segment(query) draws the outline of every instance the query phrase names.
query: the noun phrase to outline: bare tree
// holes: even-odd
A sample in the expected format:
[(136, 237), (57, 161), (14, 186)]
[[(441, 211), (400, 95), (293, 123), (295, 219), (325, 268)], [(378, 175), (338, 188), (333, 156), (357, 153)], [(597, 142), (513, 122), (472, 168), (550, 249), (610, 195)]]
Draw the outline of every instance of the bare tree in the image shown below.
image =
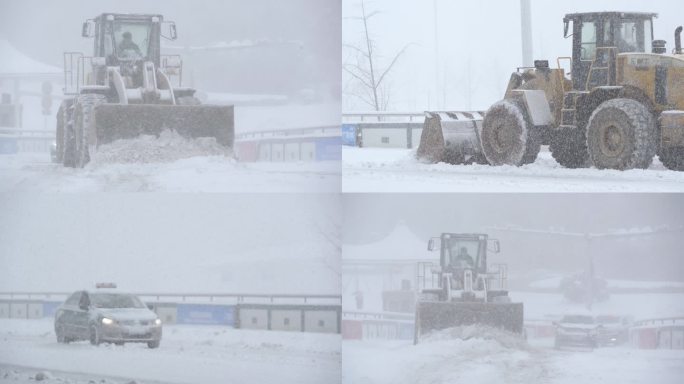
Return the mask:
[(349, 18), (351, 19), (358, 20), (363, 23), (364, 43), (359, 46), (348, 44), (343, 45), (353, 52), (354, 62), (344, 64), (343, 68), (359, 85), (360, 90), (351, 92), (352, 95), (358, 98), (363, 102), (371, 107), (376, 111), (386, 110), (390, 99), (390, 95), (389, 88), (385, 81), (388, 74), (397, 62), (400, 57), (411, 44), (406, 45), (394, 55), (389, 63), (384, 69), (380, 68), (379, 60), (380, 55), (376, 48), (375, 42), (371, 37), (369, 31), (369, 20), (380, 12), (375, 11), (368, 13), (366, 11), (364, 0), (361, 0), (360, 6), (361, 10), (361, 16)]

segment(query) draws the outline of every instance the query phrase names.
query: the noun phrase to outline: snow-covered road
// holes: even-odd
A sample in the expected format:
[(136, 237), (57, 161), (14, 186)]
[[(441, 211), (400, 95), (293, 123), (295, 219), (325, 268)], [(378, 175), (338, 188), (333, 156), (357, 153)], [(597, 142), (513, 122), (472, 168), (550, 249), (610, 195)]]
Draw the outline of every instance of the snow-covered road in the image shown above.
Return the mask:
[(92, 379), (97, 382), (106, 377), (107, 383), (128, 382), (135, 379), (138, 383), (162, 382), (167, 383), (335, 383), (340, 381), (340, 335), (287, 332), (240, 330), (217, 326), (166, 325), (160, 348), (153, 350), (142, 344), (127, 344), (123, 346), (103, 345), (96, 347), (86, 342), (73, 343), (65, 345), (57, 343), (52, 328), (52, 319), (29, 320), (9, 319), (0, 319), (0, 382), (18, 382), (12, 379), (29, 381), (35, 375), (34, 371), (47, 372), (58, 383), (80, 383), (79, 379)]
[(366, 384), (478, 383), (482, 384), (525, 383), (571, 384), (575, 383), (668, 384), (680, 383), (684, 374), (684, 350), (640, 350), (627, 347), (605, 348), (590, 350), (556, 350), (552, 348), (553, 339), (536, 339), (527, 344), (496, 340), (472, 338), (467, 340), (455, 339), (429, 340), (414, 346), (411, 341), (343, 341), (343, 383)]
[(82, 169), (65, 168), (60, 165), (51, 163), (48, 154), (27, 153), (15, 155), (0, 155), (0, 192), (99, 192), (103, 191), (126, 192), (148, 191), (173, 192), (240, 192), (255, 193), (268, 192), (303, 193), (316, 192), (335, 193), (340, 191), (341, 175), (339, 162), (329, 161), (325, 162), (251, 163), (241, 163), (225, 156), (204, 156), (187, 158), (169, 162), (147, 163), (91, 163)]
[(422, 164), (415, 159), (415, 150), (401, 149), (344, 147), (342, 171), (343, 179), (342, 188), (344, 192), (530, 192), (684, 192), (684, 173), (667, 170), (656, 158), (649, 169), (623, 171), (590, 169), (568, 169), (561, 166), (552, 158), (549, 150), (543, 149), (535, 163), (520, 167), (506, 166), (495, 167), (483, 165)]

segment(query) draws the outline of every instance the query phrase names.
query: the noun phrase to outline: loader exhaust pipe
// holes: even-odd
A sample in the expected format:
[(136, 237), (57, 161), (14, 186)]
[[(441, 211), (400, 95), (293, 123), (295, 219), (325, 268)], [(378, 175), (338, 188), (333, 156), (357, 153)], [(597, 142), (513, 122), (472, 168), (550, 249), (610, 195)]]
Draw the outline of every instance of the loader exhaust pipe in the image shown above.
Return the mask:
[(675, 54), (682, 54), (681, 37), (681, 33), (683, 28), (684, 27), (680, 26), (675, 30)]

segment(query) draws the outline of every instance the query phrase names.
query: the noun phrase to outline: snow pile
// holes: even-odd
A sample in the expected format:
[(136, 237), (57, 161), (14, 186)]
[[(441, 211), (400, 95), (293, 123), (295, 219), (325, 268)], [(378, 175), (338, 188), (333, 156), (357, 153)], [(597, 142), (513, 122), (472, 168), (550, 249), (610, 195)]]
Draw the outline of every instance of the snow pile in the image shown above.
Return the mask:
[(492, 341), (503, 348), (510, 349), (525, 349), (528, 345), (522, 336), (502, 329), (481, 325), (476, 324), (464, 326), (454, 327), (432, 332), (422, 337), (420, 341), (421, 344), (458, 340), (464, 340)]
[(151, 135), (142, 135), (134, 139), (122, 139), (100, 146), (93, 156), (91, 164), (130, 163), (164, 163), (197, 156), (232, 156), (232, 150), (220, 144), (212, 137), (205, 137), (192, 139), (183, 137), (175, 131), (164, 129), (158, 137)]

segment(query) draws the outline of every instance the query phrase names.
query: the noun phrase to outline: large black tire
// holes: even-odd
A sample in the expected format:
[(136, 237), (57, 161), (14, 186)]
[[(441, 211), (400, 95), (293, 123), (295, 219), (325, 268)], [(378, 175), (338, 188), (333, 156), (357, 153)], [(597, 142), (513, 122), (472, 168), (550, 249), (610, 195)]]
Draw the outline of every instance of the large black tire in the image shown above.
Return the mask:
[(613, 99), (604, 102), (593, 112), (587, 125), (587, 145), (591, 161), (598, 169), (612, 169), (625, 170), (635, 168), (646, 169), (651, 163), (656, 152), (656, 126), (654, 118), (647, 107), (637, 101), (630, 99)]
[(658, 157), (665, 167), (671, 170), (678, 171), (684, 171), (684, 148), (666, 148), (659, 151)]
[(148, 347), (148, 348), (153, 349), (158, 348), (160, 344), (160, 341), (158, 340), (156, 341), (151, 341), (147, 343)]
[(65, 139), (64, 165), (69, 167), (82, 168), (90, 161), (90, 150), (91, 144), (95, 142), (95, 128), (93, 122), (94, 110), (98, 105), (106, 103), (106, 96), (98, 94), (84, 94), (78, 96), (72, 108), (71, 119), (67, 123), (65, 128), (67, 132)]
[(486, 113), (484, 118), (481, 138), (483, 152), (489, 164), (494, 165), (514, 165), (518, 166), (534, 162), (540, 150), (541, 142), (538, 134), (531, 124), (523, 109), (513, 101), (503, 100), (493, 105)]
[(63, 163), (64, 159), (64, 138), (65, 118), (66, 111), (68, 107), (65, 100), (60, 105), (56, 117), (55, 152), (55, 157), (53, 161), (59, 163)]
[(577, 127), (573, 129), (563, 128), (559, 128), (553, 131), (551, 136), (549, 149), (554, 159), (562, 166), (568, 168), (586, 168), (591, 164), (587, 148), (586, 135), (586, 131), (582, 128)]

